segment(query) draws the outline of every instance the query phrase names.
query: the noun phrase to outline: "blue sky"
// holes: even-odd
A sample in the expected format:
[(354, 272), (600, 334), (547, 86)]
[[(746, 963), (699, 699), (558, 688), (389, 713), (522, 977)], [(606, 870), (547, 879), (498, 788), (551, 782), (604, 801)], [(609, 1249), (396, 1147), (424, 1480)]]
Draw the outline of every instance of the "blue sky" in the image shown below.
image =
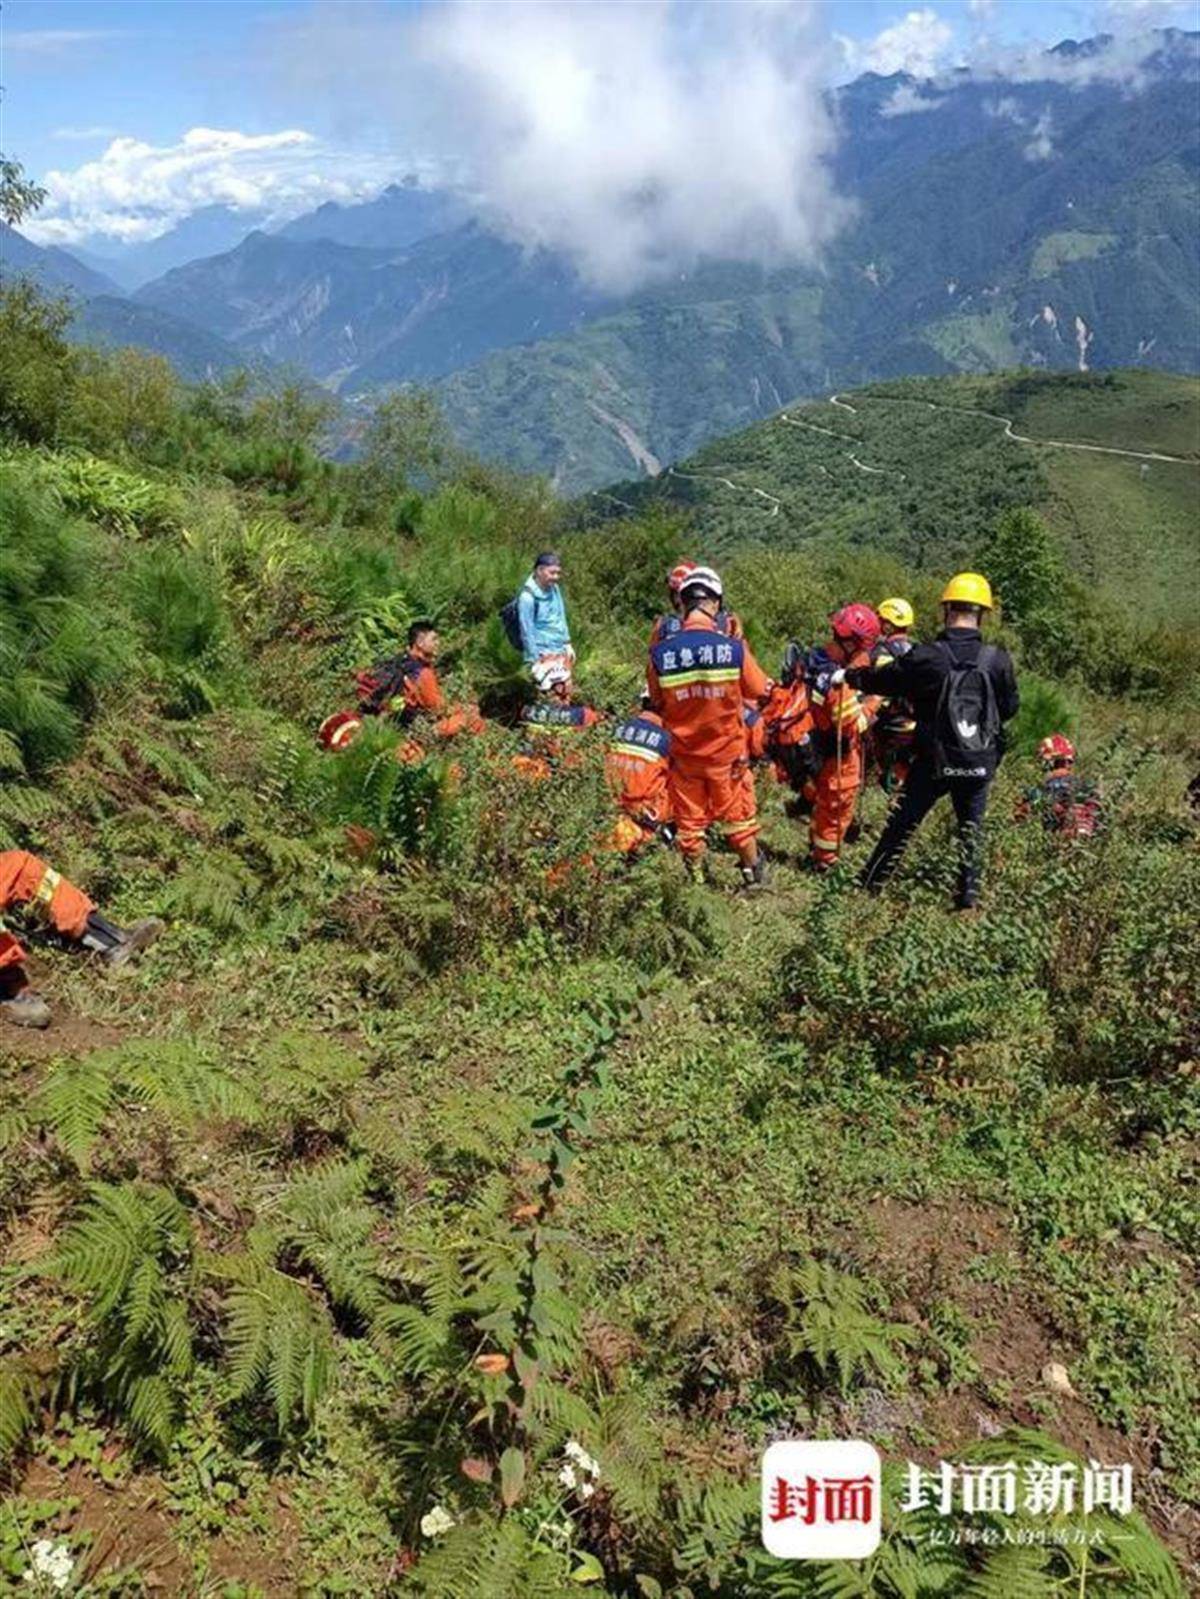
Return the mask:
[[(146, 236), (213, 199), (291, 212), (327, 197), (352, 198), (407, 170), (454, 171), (479, 157), (479, 141), (495, 139), (497, 127), (531, 117), (550, 144), (569, 115), (556, 99), (555, 73), (608, 50), (614, 74), (643, 51), (665, 63), (663, 3), (638, 6), (433, 4), (212, 0), (6, 0), (1, 14), (0, 145), (40, 178), (52, 174), (53, 201), (39, 221), (44, 241), (77, 242), (119, 211), (123, 237)], [(1002, 48), (1042, 46), (1096, 32), (1189, 24), (1195, 6), (1160, 0), (809, 0), (789, 9), (786, 0), (742, 2), (672, 11), (674, 36), (702, 57), (757, 50), (756, 65), (787, 47), (809, 54), (810, 89), (869, 68), (930, 73)], [(537, 58), (542, 41), (535, 23), (554, 15), (558, 42), (546, 45), (545, 71), (515, 54), (528, 44)], [(463, 128), (484, 100), (492, 105), (473, 142)], [(490, 54), (523, 86), (510, 92)], [(686, 84), (665, 86), (686, 111)], [(761, 19), (760, 37), (750, 44), (752, 13)], [(652, 100), (656, 84), (642, 72), (644, 96)], [(192, 130), (221, 130), (222, 140), (209, 140)], [(108, 153), (117, 138), (131, 142), (114, 157)], [(425, 55), (412, 43), (425, 28)]]

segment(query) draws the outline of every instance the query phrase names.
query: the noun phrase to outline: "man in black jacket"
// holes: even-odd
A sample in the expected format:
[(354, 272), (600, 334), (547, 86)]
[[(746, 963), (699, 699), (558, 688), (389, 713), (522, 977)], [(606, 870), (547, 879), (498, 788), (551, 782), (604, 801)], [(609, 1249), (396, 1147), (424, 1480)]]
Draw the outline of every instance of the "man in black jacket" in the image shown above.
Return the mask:
[(859, 881), (866, 890), (877, 893), (895, 869), (914, 831), (939, 798), (948, 793), (955, 810), (960, 846), (960, 868), (955, 907), (966, 910), (976, 906), (980, 882), (980, 830), (995, 769), (1003, 750), (1003, 733), (998, 730), (992, 746), (958, 765), (948, 764), (940, 742), (939, 715), (944, 716), (948, 682), (963, 668), (978, 665), (989, 681), (999, 724), (1009, 721), (1019, 708), (1019, 694), (1011, 657), (1002, 648), (982, 644), (981, 618), (994, 604), (988, 579), (974, 573), (961, 573), (951, 580), (942, 594), (944, 627), (932, 643), (919, 645), (888, 665), (847, 669), (844, 680), (855, 689), (904, 698), (912, 705), (917, 725), (914, 759), (907, 781)]

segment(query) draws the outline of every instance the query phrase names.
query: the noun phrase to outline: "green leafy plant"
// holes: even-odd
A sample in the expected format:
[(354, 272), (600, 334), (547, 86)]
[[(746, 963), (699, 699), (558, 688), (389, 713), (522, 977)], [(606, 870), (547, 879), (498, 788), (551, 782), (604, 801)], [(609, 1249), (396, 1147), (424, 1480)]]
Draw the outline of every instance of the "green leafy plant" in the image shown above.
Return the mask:
[(871, 1311), (871, 1297), (865, 1284), (822, 1261), (812, 1259), (783, 1264), (773, 1273), (770, 1285), (771, 1299), (783, 1307), (783, 1339), (790, 1359), (809, 1363), (820, 1380), (834, 1379), (843, 1397), (855, 1383), (872, 1374), (891, 1386), (901, 1380), (905, 1367), (896, 1347), (912, 1341), (912, 1330), (902, 1324), (885, 1322)]

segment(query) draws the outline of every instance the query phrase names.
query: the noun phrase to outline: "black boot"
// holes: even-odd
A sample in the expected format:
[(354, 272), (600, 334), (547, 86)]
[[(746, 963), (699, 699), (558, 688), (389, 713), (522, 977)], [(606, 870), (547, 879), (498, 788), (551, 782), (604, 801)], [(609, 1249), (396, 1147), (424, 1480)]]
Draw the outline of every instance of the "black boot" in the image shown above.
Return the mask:
[(760, 852), (753, 866), (741, 865), (741, 887), (743, 891), (752, 892), (762, 889), (768, 886), (770, 882), (770, 873), (764, 856)]
[(89, 916), (80, 941), (85, 948), (97, 954), (108, 966), (116, 968), (124, 965), (137, 953), (155, 941), (163, 930), (164, 924), (159, 918), (145, 918), (126, 930), (110, 922), (97, 911), (92, 911)]

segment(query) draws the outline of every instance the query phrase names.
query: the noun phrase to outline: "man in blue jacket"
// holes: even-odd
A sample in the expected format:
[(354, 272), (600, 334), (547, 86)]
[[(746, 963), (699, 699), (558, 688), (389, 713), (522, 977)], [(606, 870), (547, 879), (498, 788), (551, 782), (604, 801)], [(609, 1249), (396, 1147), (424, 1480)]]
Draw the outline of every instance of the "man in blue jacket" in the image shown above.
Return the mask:
[(539, 687), (541, 676), (564, 665), (573, 666), (575, 655), (572, 645), (561, 586), (562, 564), (560, 556), (555, 551), (544, 551), (536, 556), (532, 572), (521, 589), (518, 599), (518, 615), (523, 657)]

